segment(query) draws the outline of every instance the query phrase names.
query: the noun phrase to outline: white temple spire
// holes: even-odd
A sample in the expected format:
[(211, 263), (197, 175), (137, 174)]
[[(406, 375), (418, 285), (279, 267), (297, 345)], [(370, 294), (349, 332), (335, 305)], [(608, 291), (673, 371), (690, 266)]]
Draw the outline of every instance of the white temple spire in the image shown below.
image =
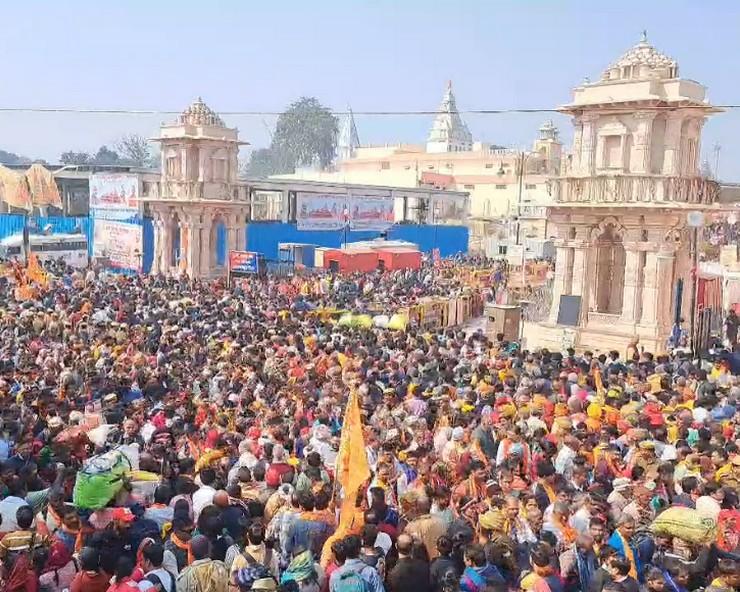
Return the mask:
[(427, 152), (435, 153), (446, 152), (468, 151), (472, 149), (472, 135), (457, 110), (455, 97), (452, 90), (452, 82), (448, 81), (446, 90), (431, 129), (427, 144)]
[(337, 160), (348, 160), (354, 157), (356, 151), (360, 144), (359, 138), (351, 107), (349, 107), (340, 125), (337, 140), (337, 145), (336, 154)]

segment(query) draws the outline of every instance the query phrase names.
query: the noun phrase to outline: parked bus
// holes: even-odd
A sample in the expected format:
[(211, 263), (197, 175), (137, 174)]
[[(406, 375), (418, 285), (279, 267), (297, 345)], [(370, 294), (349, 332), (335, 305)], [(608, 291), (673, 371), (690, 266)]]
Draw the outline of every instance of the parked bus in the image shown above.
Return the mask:
[[(37, 255), (40, 262), (63, 259), (71, 267), (83, 268), (89, 263), (87, 237), (83, 234), (29, 234), (29, 240), (30, 250)], [(0, 240), (0, 257), (11, 260), (16, 259), (20, 260), (24, 257), (23, 248), (23, 236), (21, 232)]]

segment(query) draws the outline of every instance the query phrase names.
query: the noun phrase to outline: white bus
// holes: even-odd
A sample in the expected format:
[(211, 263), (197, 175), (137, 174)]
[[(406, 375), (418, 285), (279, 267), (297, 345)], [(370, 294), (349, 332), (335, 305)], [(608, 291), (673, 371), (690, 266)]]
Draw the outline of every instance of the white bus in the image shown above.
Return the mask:
[[(37, 255), (40, 262), (62, 259), (70, 266), (80, 268), (86, 267), (89, 261), (87, 237), (83, 234), (58, 234), (29, 234), (30, 251)], [(11, 260), (23, 258), (23, 236), (21, 232), (0, 240), (0, 257)]]

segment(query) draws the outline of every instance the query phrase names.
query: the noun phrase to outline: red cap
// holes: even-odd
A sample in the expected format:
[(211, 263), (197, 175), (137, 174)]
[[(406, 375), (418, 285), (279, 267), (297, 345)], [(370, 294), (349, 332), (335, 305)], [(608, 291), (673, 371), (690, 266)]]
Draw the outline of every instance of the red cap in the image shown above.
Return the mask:
[(113, 511), (112, 517), (114, 521), (127, 522), (131, 522), (135, 520), (135, 516), (133, 514), (130, 509), (122, 507), (115, 507)]

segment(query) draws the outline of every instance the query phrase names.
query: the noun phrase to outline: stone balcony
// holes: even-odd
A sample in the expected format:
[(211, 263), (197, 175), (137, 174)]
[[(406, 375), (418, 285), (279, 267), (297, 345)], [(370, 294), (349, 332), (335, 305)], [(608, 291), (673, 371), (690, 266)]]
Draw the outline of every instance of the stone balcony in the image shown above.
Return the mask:
[(246, 187), (241, 184), (234, 185), (222, 182), (184, 181), (167, 180), (158, 183), (156, 188), (152, 187), (147, 197), (151, 199), (161, 198), (165, 199), (192, 200), (246, 201), (247, 197)]
[[(522, 205), (519, 210), (521, 219), (531, 219), (535, 220), (547, 218), (547, 206)], [(516, 214), (516, 209), (513, 213)]]
[(717, 182), (700, 176), (689, 177), (677, 176), (617, 174), (588, 177), (575, 177), (571, 176), (556, 178), (549, 181), (549, 191), (555, 203), (657, 203), (713, 204), (717, 202), (721, 188)]

